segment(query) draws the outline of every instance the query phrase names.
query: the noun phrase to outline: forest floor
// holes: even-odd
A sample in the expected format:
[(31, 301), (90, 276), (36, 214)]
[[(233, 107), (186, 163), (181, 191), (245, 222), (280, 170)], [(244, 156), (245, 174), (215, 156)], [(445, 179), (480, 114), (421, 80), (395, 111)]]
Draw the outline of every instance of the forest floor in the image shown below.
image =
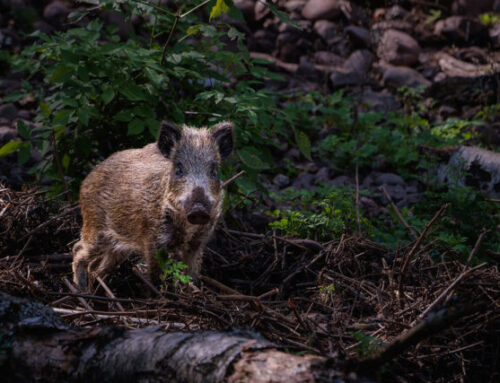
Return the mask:
[[(130, 259), (106, 279), (94, 282), (92, 293), (80, 294), (71, 282), (71, 248), (80, 235), (81, 221), (78, 204), (47, 196), (40, 188), (29, 185), (28, 167), (18, 164), (14, 154), (0, 159), (0, 291), (35, 298), (55, 309), (69, 324), (80, 327), (115, 325), (131, 328), (160, 325), (167, 331), (230, 330), (237, 328), (256, 331), (290, 352), (323, 355), (338, 361), (370, 359), (426, 319), (429, 323), (428, 336), (417, 344), (406, 344), (400, 355), (380, 359), (380, 367), (359, 373), (386, 381), (492, 381), (500, 380), (500, 274), (498, 270), (498, 212), (482, 211), (478, 196), (468, 205), (447, 204), (450, 190), (438, 187), (439, 199), (430, 199), (432, 185), (425, 183), (409, 168), (399, 167), (376, 151), (365, 158), (369, 165), (343, 168), (339, 156), (332, 159), (314, 151), (312, 160), (286, 142), (276, 150), (277, 169), (263, 172), (260, 182), (271, 194), (257, 192), (247, 195), (246, 207), (230, 207), (205, 252), (200, 289), (170, 281), (160, 291), (144, 279), (144, 265), (140, 259)], [(291, 104), (296, 91), (329, 94), (342, 88), (353, 101), (354, 116), (368, 111), (406, 114), (418, 111), (432, 123), (445, 124), (450, 118), (473, 123), (465, 124), (469, 136), (460, 145), (480, 145), (494, 153), (500, 145), (498, 102), (499, 22), (480, 23), (477, 13), (464, 9), (437, 6), (439, 15), (424, 7), (384, 7), (365, 10), (354, 1), (330, 10), (330, 21), (320, 20), (314, 9), (304, 10), (305, 1), (278, 2), (280, 7), (302, 26), (300, 34), (254, 2), (240, 1), (239, 5), (248, 24), (233, 23), (247, 34), (247, 44), (253, 58), (270, 60), (270, 67), (287, 81), (269, 80), (264, 86), (291, 97), (281, 105)], [(374, 219), (374, 233), (344, 227), (336, 236), (310, 235), (319, 225), (304, 216), (305, 227), (291, 228), (290, 221), (270, 227), (269, 223), (290, 216), (268, 212), (308, 209), (293, 203), (293, 199), (308, 199), (301, 193), (284, 197), (290, 188), (314, 194), (323, 183), (331, 187), (346, 187), (354, 199), (349, 211), (350, 225), (360, 228), (363, 217)], [(0, 145), (19, 138), (18, 119), (31, 123), (38, 112), (33, 98), (0, 103)], [(34, 28), (48, 33), (67, 28), (61, 20), (72, 10), (70, 2), (48, 1), (31, 4), (24, 5), (35, 12)], [(498, 205), (500, 168), (483, 169), (479, 163), (463, 186), (485, 194), (484, 201)], [(0, 15), (0, 47), (15, 54), (26, 42), (14, 26), (20, 22), (14, 11)], [(438, 148), (418, 146), (421, 157), (439, 159), (434, 169), (419, 169), (419, 173), (439, 173), (458, 151), (459, 145)], [(22, 75), (7, 70), (0, 85), (0, 94), (5, 98), (22, 87)], [(118, 24), (124, 39), (131, 29), (140, 27), (110, 13), (103, 21)], [(323, 138), (343, 132), (326, 124), (312, 142), (312, 148), (320, 147)], [(433, 329), (432, 318), (459, 313), (453, 323)], [(469, 224), (474, 227), (456, 241), (452, 227)], [(426, 213), (414, 220), (420, 205), (426, 205)], [(341, 150), (350, 156), (353, 149), (345, 142)], [(426, 87), (425, 93), (413, 93), (414, 86)], [(484, 123), (473, 122), (480, 114)]]

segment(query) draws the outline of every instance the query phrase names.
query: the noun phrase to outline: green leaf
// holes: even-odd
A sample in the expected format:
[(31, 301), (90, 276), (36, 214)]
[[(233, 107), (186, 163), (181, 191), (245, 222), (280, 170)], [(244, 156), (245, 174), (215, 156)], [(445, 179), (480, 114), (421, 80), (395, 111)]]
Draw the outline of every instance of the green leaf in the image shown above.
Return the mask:
[(115, 93), (113, 89), (109, 86), (103, 86), (102, 89), (101, 100), (105, 103), (103, 104), (107, 104), (112, 101), (115, 95)]
[(23, 144), (23, 142), (19, 141), (10, 141), (2, 147), (0, 149), (0, 157), (2, 157), (10, 154), (13, 153), (20, 148)]
[(120, 86), (119, 91), (121, 94), (131, 101), (140, 101), (145, 100), (145, 95), (142, 89), (137, 85), (133, 83), (125, 83)]
[(148, 129), (153, 138), (157, 139), (156, 138), (158, 137), (158, 133), (160, 129), (160, 123), (158, 120), (150, 118), (147, 118), (146, 120), (146, 124), (148, 127)]
[(89, 120), (89, 112), (87, 108), (81, 107), (77, 112), (79, 122), (84, 126), (88, 126)]
[(199, 25), (193, 25), (187, 29), (187, 35), (194, 35), (200, 32), (201, 26)]
[(72, 110), (64, 109), (60, 111), (54, 116), (54, 118), (53, 123), (57, 125), (65, 125), (68, 123), (70, 115), (71, 115), (73, 111)]
[(53, 71), (51, 76), (50, 76), (49, 80), (51, 83), (55, 83), (64, 82), (70, 78), (74, 69), (73, 67), (66, 65), (60, 65)]
[(130, 135), (137, 135), (141, 133), (144, 130), (145, 126), (144, 122), (141, 120), (137, 119), (133, 119), (128, 125), (128, 130), (127, 134)]
[(263, 156), (256, 148), (252, 147), (245, 147), (238, 150), (238, 155), (243, 163), (250, 168), (260, 170), (269, 169), (270, 165), (262, 160)]
[(30, 159), (31, 155), (32, 146), (29, 142), (28, 144), (23, 146), (18, 152), (18, 164), (22, 165), (26, 163)]
[(29, 127), (24, 121), (20, 120), (17, 123), (17, 130), (20, 136), (25, 139), (29, 139), (30, 137), (31, 131)]
[(69, 154), (65, 153), (62, 158), (62, 160), (61, 162), (64, 169), (67, 170), (69, 166), (70, 160)]
[(41, 102), (40, 104), (40, 108), (42, 117), (47, 118), (50, 116), (51, 112), (51, 110), (48, 104)]
[(300, 151), (308, 160), (312, 161), (311, 154), (311, 143), (309, 138), (305, 133), (301, 131), (297, 131), (295, 134), (295, 138)]
[(117, 113), (114, 117), (114, 119), (115, 121), (128, 122), (132, 120), (133, 116), (132, 112), (129, 110), (121, 110), (121, 111)]
[(220, 17), (224, 12), (226, 15), (229, 10), (229, 8), (227, 4), (226, 4), (224, 0), (217, 0), (216, 3), (212, 9), (209, 17), (209, 21), (211, 21), (213, 17), (214, 18)]
[(301, 29), (302, 29), (298, 23), (290, 18), (288, 14), (284, 12), (277, 9), (275, 5), (274, 5), (269, 2), (266, 1), (262, 3), (276, 16), (277, 16), (280, 21), (285, 24), (290, 25), (296, 28)]

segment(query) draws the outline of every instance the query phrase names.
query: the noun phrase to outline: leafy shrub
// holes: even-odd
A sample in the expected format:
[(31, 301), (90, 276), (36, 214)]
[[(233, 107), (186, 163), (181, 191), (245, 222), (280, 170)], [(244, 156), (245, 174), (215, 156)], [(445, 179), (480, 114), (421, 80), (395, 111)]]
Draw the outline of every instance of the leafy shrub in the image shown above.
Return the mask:
[[(38, 41), (13, 59), (13, 66), (28, 73), (31, 85), (25, 90), (35, 93), (40, 102), (37, 129), (24, 129), (21, 135), (24, 140), (0, 149), (0, 156), (18, 151), (18, 159), (21, 164), (27, 161), (31, 152), (35, 147), (44, 159), (30, 171), (40, 179), (45, 177), (54, 181), (52, 192), (60, 192), (63, 187), (62, 176), (75, 192), (81, 180), (95, 164), (117, 150), (141, 146), (155, 139), (161, 120), (166, 119), (178, 124), (209, 125), (225, 119), (232, 120), (236, 127), (237, 155), (249, 175), (246, 186), (240, 179), (237, 184), (244, 189), (252, 188), (258, 172), (272, 167), (274, 163), (270, 150), (274, 145), (272, 138), (278, 135), (287, 136), (283, 126), (290, 121), (277, 107), (274, 94), (264, 89), (255, 89), (259, 79), (266, 77), (277, 78), (251, 58), (242, 41), (243, 35), (234, 28), (225, 24), (213, 25), (201, 22), (192, 11), (207, 2), (191, 5), (189, 1), (182, 5), (186, 12), (173, 15), (167, 9), (134, 1), (117, 2), (101, 1), (102, 8), (117, 8), (128, 16), (135, 13), (152, 17), (146, 28), (151, 34), (149, 41), (134, 35), (128, 41), (120, 41), (115, 26), (104, 27), (100, 20), (93, 20), (84, 28), (74, 28), (50, 36), (36, 31), (32, 36)], [(223, 11), (235, 12), (235, 6), (226, 7), (224, 1), (218, 1), (212, 9), (211, 18)], [(170, 44), (162, 46), (154, 39), (159, 33), (175, 35)], [(308, 136), (297, 130), (296, 136), (303, 151), (307, 151)], [(240, 50), (234, 53), (226, 48), (227, 42), (235, 42)], [(224, 172), (233, 172), (230, 164)]]
[(175, 283), (181, 283), (186, 284), (191, 281), (191, 277), (183, 273), (183, 270), (187, 269), (187, 265), (180, 261), (176, 261), (168, 256), (167, 251), (161, 250), (157, 252), (156, 258), (158, 261), (160, 269), (162, 273), (159, 278), (164, 281), (171, 280)]

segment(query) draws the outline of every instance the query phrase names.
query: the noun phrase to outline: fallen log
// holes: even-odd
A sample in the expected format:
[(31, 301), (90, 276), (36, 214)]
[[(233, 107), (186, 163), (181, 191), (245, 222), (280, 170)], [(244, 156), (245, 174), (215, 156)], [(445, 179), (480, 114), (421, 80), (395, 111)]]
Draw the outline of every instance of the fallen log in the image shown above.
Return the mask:
[[(187, 333), (183, 332), (166, 333), (158, 326), (132, 330), (127, 330), (117, 327), (107, 327), (74, 329), (65, 325), (54, 311), (36, 302), (0, 293), (0, 369), (2, 373), (2, 381), (13, 382), (48, 381), (52, 382), (85, 381), (122, 382), (220, 382), (226, 380), (230, 382), (292, 382), (344, 381), (344, 373), (335, 370), (327, 365), (327, 358), (311, 355), (299, 356), (286, 353), (257, 334), (249, 331)], [(349, 382), (358, 381), (350, 375)]]

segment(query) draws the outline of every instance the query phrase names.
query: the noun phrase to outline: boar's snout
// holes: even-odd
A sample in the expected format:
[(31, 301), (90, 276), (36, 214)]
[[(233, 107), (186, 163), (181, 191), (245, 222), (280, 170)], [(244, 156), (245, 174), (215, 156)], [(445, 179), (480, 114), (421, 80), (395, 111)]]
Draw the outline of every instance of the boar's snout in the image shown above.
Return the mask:
[(206, 196), (204, 190), (200, 187), (196, 187), (193, 191), (190, 197), (186, 201), (185, 208), (187, 215), (187, 219), (191, 224), (202, 225), (208, 223), (210, 219), (211, 204)]

